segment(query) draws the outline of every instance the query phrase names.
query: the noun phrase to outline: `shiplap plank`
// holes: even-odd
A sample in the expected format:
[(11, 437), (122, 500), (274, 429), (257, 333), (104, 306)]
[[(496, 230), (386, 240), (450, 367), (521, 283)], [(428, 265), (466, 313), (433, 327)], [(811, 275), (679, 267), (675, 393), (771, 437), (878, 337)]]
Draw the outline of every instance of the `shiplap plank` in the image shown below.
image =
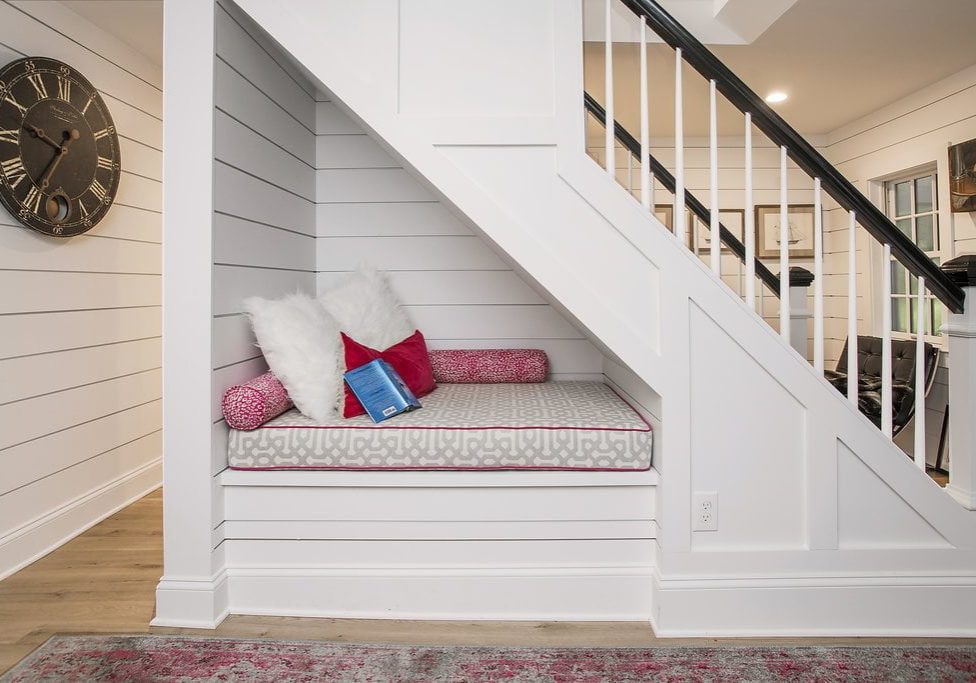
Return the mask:
[(38, 21), (50, 26), (79, 43), (90, 47), (107, 61), (120, 67), (152, 85), (161, 93), (163, 84), (163, 73), (161, 65), (125, 43), (116, 40), (114, 36), (93, 23), (71, 11), (61, 3), (54, 0), (7, 0), (10, 4), (33, 16)]
[(1, 224), (12, 220), (3, 214), (0, 218), (0, 238), (4, 246), (0, 251), (0, 269), (12, 269), (62, 271), (161, 274), (161, 248), (159, 244), (119, 240), (100, 239), (85, 235), (72, 238), (68, 240), (44, 236), (24, 228)]
[(0, 494), (25, 485), (67, 468), (79, 461), (111, 450), (161, 428), (162, 424), (161, 400), (158, 399), (72, 427), (68, 429), (0, 451), (0, 468), (4, 473), (4, 477), (0, 478)]
[(157, 399), (161, 394), (161, 370), (152, 370), (120, 378), (106, 380), (98, 383), (0, 406), (0, 425), (18, 425), (16, 430), (7, 428), (0, 430), (0, 449), (5, 448), (36, 438), (143, 403)]
[[(120, 137), (125, 137), (138, 143), (159, 150), (163, 149), (163, 126), (162, 121), (123, 100), (102, 93), (104, 101), (111, 114)], [(123, 169), (125, 166), (125, 160), (123, 156)]]
[(215, 210), (220, 212), (287, 229), (312, 235), (314, 234), (315, 205), (311, 202), (224, 164), (218, 162), (215, 167)]
[(157, 150), (124, 137), (120, 137), (119, 142), (123, 168), (128, 172), (139, 175), (162, 182), (162, 153)]
[(318, 235), (324, 237), (407, 236), (442, 235), (472, 235), (472, 231), (466, 226), (441, 203), (432, 201), (409, 203), (358, 203), (318, 204), (316, 208), (316, 220)]
[(552, 307), (540, 305), (449, 306), (404, 306), (405, 310), (415, 326), (432, 339), (444, 340), (530, 338), (581, 339), (582, 335)]
[(215, 263), (261, 266), (271, 268), (299, 269), (311, 271), (315, 269), (315, 239), (308, 235), (286, 231), (230, 216), (218, 214), (214, 218), (214, 258)]
[(58, 508), (125, 474), (161, 457), (162, 453), (162, 431), (156, 431), (106, 453), (101, 454), (53, 474), (43, 480), (29, 484), (0, 496), (0, 537), (5, 535)]
[(115, 238), (157, 243), (161, 243), (162, 237), (162, 214), (133, 208), (116, 204), (112, 208), (101, 222), (86, 235), (97, 237)]
[(219, 368), (253, 358), (261, 354), (251, 329), (250, 322), (244, 314), (214, 318), (212, 328), (212, 360), (214, 368)]
[(364, 132), (359, 125), (349, 117), (333, 102), (319, 102), (316, 107), (316, 121), (315, 132), (319, 135), (354, 134), (360, 134)]
[(499, 256), (492, 251), (483, 240), (474, 236), (453, 236), (425, 237), (399, 237), (367, 238), (351, 237), (321, 238), (317, 240), (318, 266), (319, 271), (343, 271), (355, 268), (362, 260), (367, 260), (381, 270), (476, 270), (509, 269)]
[(128, 172), (123, 167), (115, 202), (122, 205), (139, 208), (149, 211), (162, 212), (162, 185), (160, 181), (142, 177)]
[(0, 271), (0, 291), (6, 292), (0, 299), (0, 314), (23, 313), (161, 305), (161, 278), (157, 275), (126, 275), (98, 273), (22, 271)]
[(5, 358), (77, 348), (159, 336), (161, 332), (161, 311), (159, 307), (144, 308), (129, 308), (0, 316), (0, 358)]
[(325, 169), (316, 171), (316, 191), (317, 201), (321, 203), (361, 202), (430, 201), (434, 197), (421, 183), (400, 167), (386, 169)]
[(218, 110), (215, 116), (215, 157), (228, 164), (302, 196), (311, 202), (315, 201), (314, 174), (309, 165)]
[(313, 133), (285, 112), (264, 93), (252, 85), (223, 61), (216, 60), (216, 105), (228, 114), (254, 130), (260, 131), (264, 136), (310, 165), (315, 165), (315, 139)]
[[(433, 305), (456, 304), (478, 305), (491, 304), (543, 304), (543, 299), (512, 271), (470, 271), (424, 271), (392, 272), (388, 274), (392, 288), (402, 303), (410, 305)], [(320, 273), (317, 280), (319, 293), (326, 290), (343, 277), (344, 273)]]
[(295, 83), (289, 74), (232, 18), (222, 6), (216, 12), (216, 53), (258, 88), (304, 125), (310, 131), (314, 130), (315, 122), (315, 103), (311, 96)]
[(155, 338), (19, 358), (0, 361), (0, 404), (89, 384), (111, 377), (118, 377), (148, 370), (158, 367), (161, 354), (161, 339)]
[(260, 296), (266, 298), (276, 298), (299, 290), (314, 294), (314, 273), (282, 270), (216, 265), (213, 274), (213, 315), (233, 314), (241, 312), (242, 299), (252, 296)]
[(354, 169), (375, 168), (400, 168), (400, 164), (389, 155), (382, 147), (366, 134), (357, 135), (318, 135), (316, 139), (317, 160), (316, 165), (318, 169), (337, 169), (350, 168)]
[(221, 405), (221, 399), (225, 391), (231, 386), (244, 383), (266, 372), (268, 368), (262, 355), (257, 358), (218, 369), (213, 372), (212, 421), (216, 422), (222, 418)]
[(132, 103), (155, 117), (162, 117), (162, 102), (160, 89), (140, 79), (80, 44), (65, 39), (56, 31), (18, 9), (4, 3), (0, 5), (0, 24), (4, 27), (3, 42), (24, 55), (44, 55), (70, 64), (87, 78), (98, 90)]

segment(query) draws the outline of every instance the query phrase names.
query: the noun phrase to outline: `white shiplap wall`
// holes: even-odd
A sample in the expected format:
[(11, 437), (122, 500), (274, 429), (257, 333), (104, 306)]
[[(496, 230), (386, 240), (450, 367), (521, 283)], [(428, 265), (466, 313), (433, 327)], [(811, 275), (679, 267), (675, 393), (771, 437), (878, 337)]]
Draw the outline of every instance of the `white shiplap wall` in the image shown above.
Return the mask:
[(214, 452), (215, 473), (227, 464), (222, 447), (226, 426), (221, 417), (219, 399), (228, 386), (251, 379), (267, 369), (242, 311), (241, 301), (248, 296), (276, 297), (297, 290), (315, 293), (315, 132), (316, 108), (311, 86), (290, 68), (285, 59), (255, 25), (230, 3), (216, 5), (216, 31), (215, 180), (213, 261), (213, 419), (218, 436)]
[[(827, 135), (826, 156), (869, 197), (881, 202), (880, 190), (883, 179), (918, 167), (935, 166), (938, 174), (938, 195), (944, 259), (976, 251), (976, 215), (969, 213), (952, 214), (949, 210), (948, 179), (948, 145), (976, 138), (976, 69), (975, 65)], [(943, 363), (927, 401), (926, 439), (927, 460), (934, 464), (947, 396), (948, 366), (952, 359), (943, 358)], [(839, 255), (828, 262), (829, 272), (840, 282), (847, 277), (846, 236), (842, 227), (845, 218), (842, 211), (832, 211), (830, 221), (831, 231), (825, 238), (825, 249)], [(858, 257), (859, 289), (864, 292), (879, 286), (881, 258), (877, 248), (865, 248), (875, 242), (860, 231)], [(830, 338), (827, 357), (837, 357), (845, 337), (846, 299), (836, 296), (825, 299), (826, 315), (835, 321), (824, 326)], [(861, 332), (879, 334), (879, 308), (864, 305)], [(912, 429), (906, 429), (897, 441), (910, 453), (913, 446)]]
[(316, 145), (317, 249), (318, 290), (323, 290), (364, 261), (388, 272), (392, 284), (415, 325), (423, 332), (431, 348), (470, 348), (529, 347), (545, 349), (549, 355), (554, 379), (602, 377), (602, 355), (567, 318), (554, 308), (525, 279), (474, 230), (456, 216), (376, 142), (327, 95), (320, 95), (317, 105)]
[(161, 285), (162, 68), (56, 2), (0, 2), (0, 65), (27, 55), (49, 56), (73, 65), (98, 88), (113, 116), (120, 136), (123, 172), (116, 203), (103, 222), (86, 235), (64, 240), (48, 238), (20, 226), (0, 208), (0, 578), (35, 559), (159, 484), (161, 449)]

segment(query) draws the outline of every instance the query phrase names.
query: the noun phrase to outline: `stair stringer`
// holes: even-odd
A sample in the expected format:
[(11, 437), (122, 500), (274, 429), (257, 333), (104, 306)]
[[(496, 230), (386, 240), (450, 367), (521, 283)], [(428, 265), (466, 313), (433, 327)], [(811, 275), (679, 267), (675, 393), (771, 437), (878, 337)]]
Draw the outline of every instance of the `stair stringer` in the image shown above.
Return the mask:
[[(976, 520), (946, 496), (669, 233), (583, 153), (581, 21), (578, 3), (539, 0), (535, 2), (453, 3), (454, 15), (444, 16), (444, 4), (427, 0), (263, 3), (258, 0), (239, 0), (239, 5), (343, 103), (351, 115), (525, 271), (641, 380), (662, 396), (662, 428), (656, 436), (661, 475), (659, 559), (655, 581), (653, 621), (660, 635), (835, 634), (976, 634), (976, 617), (964, 606), (976, 599)], [(403, 109), (406, 70), (401, 47), (430, 36), (410, 34), (402, 12), (424, 15), (453, 42), (473, 41), (479, 87), (500, 88), (528, 75), (503, 68), (511, 50), (551, 64), (552, 109), (509, 102), (505, 114), (453, 110), (448, 117)], [(889, 547), (841, 548), (839, 515), (865, 514), (903, 503), (920, 516), (939, 539), (900, 537), (892, 528)], [(838, 453), (851, 452), (883, 485), (872, 488), (859, 511), (838, 505)], [(719, 531), (691, 532), (691, 502), (694, 489), (719, 492)], [(514, 39), (490, 41), (473, 32), (471, 26), (513, 24), (532, 24)], [(766, 468), (779, 461), (783, 466), (772, 477)], [(462, 94), (475, 83), (458, 82)], [(736, 434), (724, 443), (714, 434)], [(526, 93), (540, 83), (519, 84)]]

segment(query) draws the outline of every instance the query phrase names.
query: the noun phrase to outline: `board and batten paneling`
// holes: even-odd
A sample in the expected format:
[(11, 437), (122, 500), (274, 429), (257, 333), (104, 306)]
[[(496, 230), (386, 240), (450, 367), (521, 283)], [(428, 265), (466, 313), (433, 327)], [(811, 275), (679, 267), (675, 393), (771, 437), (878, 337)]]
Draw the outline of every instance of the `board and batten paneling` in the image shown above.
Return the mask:
[(221, 417), (220, 398), (229, 386), (247, 381), (268, 369), (242, 310), (242, 300), (252, 296), (276, 298), (297, 290), (315, 292), (315, 104), (311, 85), (303, 82), (268, 38), (229, 2), (216, 4), (215, 105), (215, 150), (212, 298), (212, 419), (214, 423), (214, 472), (227, 465), (223, 450), (227, 428)]
[(528, 347), (544, 349), (549, 356), (554, 379), (602, 379), (602, 355), (580, 331), (528, 284), (488, 242), (454, 215), (433, 194), (351, 118), (326, 94), (320, 94), (316, 109), (316, 218), (317, 286), (320, 293), (341, 280), (343, 276), (365, 262), (384, 271), (414, 324), (423, 332), (431, 348), (477, 348)]
[[(863, 192), (877, 202), (883, 203), (883, 180), (917, 169), (934, 169), (938, 177), (937, 195), (943, 261), (976, 250), (976, 219), (972, 213), (953, 213), (949, 210), (948, 169), (948, 145), (976, 138), (976, 65), (938, 82), (828, 134), (825, 152), (828, 159)], [(935, 463), (945, 408), (951, 360), (943, 353), (934, 385), (927, 398), (926, 439), (926, 459), (931, 464)], [(846, 320), (846, 299), (837, 291), (828, 291), (825, 300), (827, 358), (837, 358), (846, 337), (846, 329), (839, 321)], [(880, 285), (881, 253), (875, 242), (861, 233), (857, 258), (859, 291), (876, 293)], [(843, 211), (831, 211), (830, 230), (825, 239), (825, 251), (832, 253), (844, 250), (844, 258), (832, 263), (829, 272), (847, 277), (846, 236)], [(861, 332), (880, 335), (880, 303), (873, 297), (870, 305), (859, 296)], [(895, 441), (911, 455), (914, 447), (913, 423)]]
[(20, 226), (0, 208), (0, 347), (0, 531), (0, 578), (44, 554), (160, 483), (161, 250), (162, 68), (57, 2), (0, 1), (0, 65), (28, 55), (45, 55), (66, 62), (84, 74), (101, 93), (115, 121), (120, 138), (123, 172), (115, 205), (101, 223), (85, 235), (65, 240), (49, 238)]

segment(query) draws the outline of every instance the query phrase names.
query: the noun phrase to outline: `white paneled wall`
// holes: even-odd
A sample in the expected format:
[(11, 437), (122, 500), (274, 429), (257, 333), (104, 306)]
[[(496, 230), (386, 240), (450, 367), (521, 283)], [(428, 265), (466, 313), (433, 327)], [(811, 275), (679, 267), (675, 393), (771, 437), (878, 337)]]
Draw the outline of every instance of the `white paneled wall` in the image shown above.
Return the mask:
[[(216, 79), (213, 271), (213, 389), (212, 418), (220, 435), (227, 431), (220, 414), (219, 399), (228, 386), (251, 379), (267, 369), (242, 310), (241, 301), (248, 296), (277, 297), (298, 290), (315, 292), (315, 104), (309, 84), (287, 67), (285, 59), (250, 22), (231, 5), (216, 4)], [(226, 466), (218, 444), (214, 462), (215, 471)]]
[(554, 379), (601, 378), (603, 357), (571, 322), (549, 304), (479, 234), (452, 214), (437, 198), (370, 137), (332, 101), (317, 102), (316, 176), (317, 208), (317, 281), (320, 292), (363, 261), (387, 271), (393, 286), (414, 323), (425, 335), (431, 348), (484, 348), (522, 346), (545, 349), (549, 355)]
[[(975, 65), (827, 135), (826, 155), (861, 191), (876, 201), (881, 201), (882, 180), (918, 167), (937, 168), (939, 213), (944, 260), (976, 251), (976, 216), (971, 213), (952, 214), (949, 210), (948, 177), (948, 145), (976, 138), (976, 69)], [(926, 433), (927, 462), (934, 465), (947, 397), (948, 365), (952, 361), (944, 356), (934, 386), (927, 400)], [(861, 232), (858, 252), (859, 292), (880, 288), (881, 253), (878, 249), (864, 250), (868, 238)], [(846, 303), (842, 297), (825, 298), (825, 314), (837, 322), (825, 326), (827, 336), (833, 338), (826, 346), (828, 359), (837, 357), (847, 333), (842, 330)], [(826, 251), (846, 253), (843, 211), (831, 211), (830, 230), (825, 237)], [(880, 308), (859, 306), (865, 313), (862, 332), (880, 335)], [(837, 256), (824, 262), (834, 278), (844, 279), (847, 272), (846, 257)], [(899, 436), (898, 443), (911, 454), (913, 449), (913, 435), (911, 426)]]
[(0, 4), (0, 65), (27, 55), (45, 55), (71, 64), (87, 77), (102, 94), (119, 130), (123, 171), (116, 203), (103, 222), (86, 235), (64, 240), (47, 238), (19, 225), (0, 208), (0, 480), (0, 578), (33, 560), (159, 484), (161, 448), (160, 372), (161, 360), (161, 243), (162, 68), (56, 2), (9, 2)]

